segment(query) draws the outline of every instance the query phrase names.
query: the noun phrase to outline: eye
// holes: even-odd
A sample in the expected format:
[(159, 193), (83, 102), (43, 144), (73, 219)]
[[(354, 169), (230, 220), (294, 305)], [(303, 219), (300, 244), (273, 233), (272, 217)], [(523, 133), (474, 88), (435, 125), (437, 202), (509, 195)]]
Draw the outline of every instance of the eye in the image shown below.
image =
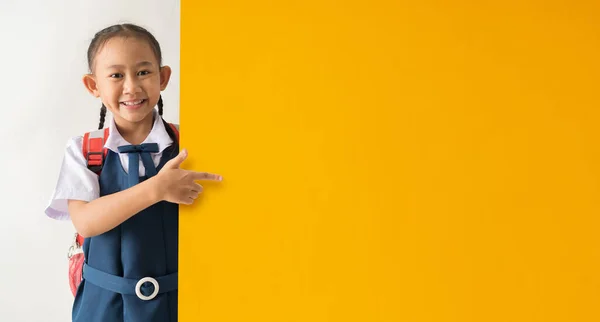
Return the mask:
[(149, 74), (151, 72), (146, 70), (144, 71), (142, 71), (138, 72), (139, 77), (140, 76), (144, 76)]
[(123, 76), (123, 75), (119, 73), (116, 73), (112, 74), (108, 77), (115, 78), (122, 78)]

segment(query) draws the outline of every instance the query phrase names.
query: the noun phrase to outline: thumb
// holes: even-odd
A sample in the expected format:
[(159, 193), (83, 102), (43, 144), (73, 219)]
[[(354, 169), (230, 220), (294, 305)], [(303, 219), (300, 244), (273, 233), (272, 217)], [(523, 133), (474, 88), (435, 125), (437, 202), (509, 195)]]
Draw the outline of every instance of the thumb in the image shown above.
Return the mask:
[(187, 157), (187, 150), (183, 149), (177, 156), (166, 163), (164, 167), (166, 168), (175, 169), (179, 168), (183, 162), (184, 162)]

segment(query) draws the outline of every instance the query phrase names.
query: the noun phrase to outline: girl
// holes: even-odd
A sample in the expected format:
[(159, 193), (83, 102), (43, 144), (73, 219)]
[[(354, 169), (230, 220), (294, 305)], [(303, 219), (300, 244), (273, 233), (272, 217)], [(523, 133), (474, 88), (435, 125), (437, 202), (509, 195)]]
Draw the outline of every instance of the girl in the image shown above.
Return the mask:
[(73, 306), (72, 320), (90, 322), (144, 321), (177, 322), (178, 224), (178, 204), (192, 204), (202, 190), (197, 180), (222, 180), (221, 176), (184, 170), (179, 167), (186, 157), (185, 149), (180, 154), (176, 133), (162, 118), (163, 103), (160, 92), (166, 89), (171, 73), (170, 67), (163, 65), (159, 43), (146, 29), (130, 24), (123, 24), (109, 27), (97, 33), (88, 48), (88, 61), (90, 72), (82, 78), (87, 91), (102, 101), (99, 129), (103, 128), (107, 109), (112, 113), (113, 119), (108, 128), (108, 138), (103, 142), (106, 153), (99, 174), (91, 170), (83, 153), (88, 147), (83, 145), (87, 136), (77, 136), (68, 142), (56, 189), (45, 214), (56, 219), (71, 219), (78, 233), (84, 237), (83, 250), (85, 257), (82, 280), (77, 290)]

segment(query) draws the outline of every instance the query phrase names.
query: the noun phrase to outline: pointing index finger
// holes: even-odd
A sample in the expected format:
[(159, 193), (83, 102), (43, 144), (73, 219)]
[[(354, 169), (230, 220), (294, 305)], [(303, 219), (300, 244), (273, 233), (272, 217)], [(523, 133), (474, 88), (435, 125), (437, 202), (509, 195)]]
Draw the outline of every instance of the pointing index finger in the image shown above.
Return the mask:
[(222, 176), (215, 174), (204, 172), (193, 172), (193, 179), (196, 180), (207, 180), (218, 181), (222, 181)]

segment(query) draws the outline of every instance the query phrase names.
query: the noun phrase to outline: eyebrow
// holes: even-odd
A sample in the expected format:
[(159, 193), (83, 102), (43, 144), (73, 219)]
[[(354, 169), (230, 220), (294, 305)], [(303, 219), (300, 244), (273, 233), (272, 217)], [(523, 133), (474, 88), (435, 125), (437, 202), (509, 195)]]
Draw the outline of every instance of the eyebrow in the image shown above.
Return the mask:
[[(148, 66), (152, 66), (153, 64), (151, 62), (147, 61), (142, 61), (144, 62), (141, 62), (136, 65), (137, 67)], [(108, 69), (117, 68), (123, 68), (126, 66), (120, 65), (111, 65), (107, 67)]]

